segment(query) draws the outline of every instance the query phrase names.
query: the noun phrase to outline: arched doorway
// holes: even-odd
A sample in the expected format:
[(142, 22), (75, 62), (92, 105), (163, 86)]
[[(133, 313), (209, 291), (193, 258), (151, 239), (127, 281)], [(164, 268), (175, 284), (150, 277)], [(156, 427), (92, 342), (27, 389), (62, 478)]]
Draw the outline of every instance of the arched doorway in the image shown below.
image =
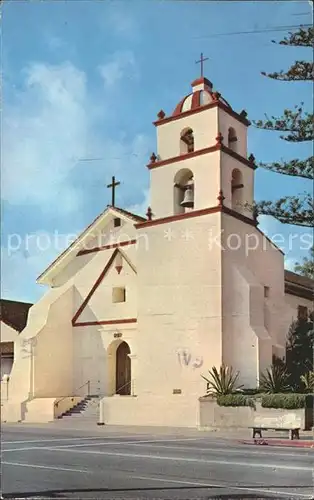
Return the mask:
[(116, 394), (125, 395), (131, 395), (131, 361), (129, 356), (130, 352), (130, 348), (126, 342), (121, 342), (116, 351)]

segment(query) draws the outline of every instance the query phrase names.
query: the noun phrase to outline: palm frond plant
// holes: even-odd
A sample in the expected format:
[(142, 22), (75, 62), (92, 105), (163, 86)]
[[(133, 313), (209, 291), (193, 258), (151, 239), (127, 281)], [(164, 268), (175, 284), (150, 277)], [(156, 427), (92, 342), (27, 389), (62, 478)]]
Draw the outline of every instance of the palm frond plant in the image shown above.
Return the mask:
[(276, 393), (282, 393), (286, 392), (290, 389), (289, 382), (289, 378), (290, 376), (285, 367), (281, 366), (277, 364), (273, 364), (270, 368), (266, 369), (266, 371), (261, 375), (260, 382), (260, 390), (265, 393), (271, 394)]
[(229, 367), (222, 364), (218, 371), (216, 367), (213, 367), (212, 370), (208, 370), (209, 374), (209, 378), (202, 375), (202, 377), (207, 383), (207, 395), (223, 395), (230, 394), (244, 386), (238, 385), (237, 380), (238, 382), (239, 372), (234, 372), (232, 367)]
[(313, 393), (314, 391), (314, 371), (309, 371), (300, 377), (301, 381), (303, 384), (305, 388), (305, 392), (309, 393)]

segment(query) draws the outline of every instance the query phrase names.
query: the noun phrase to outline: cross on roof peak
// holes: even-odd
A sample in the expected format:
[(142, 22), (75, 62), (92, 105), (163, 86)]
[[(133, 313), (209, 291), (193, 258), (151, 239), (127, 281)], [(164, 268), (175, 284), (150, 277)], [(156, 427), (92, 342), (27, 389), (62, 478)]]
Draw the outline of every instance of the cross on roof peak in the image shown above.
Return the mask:
[(200, 64), (201, 66), (201, 77), (205, 76), (203, 74), (204, 65), (203, 63), (208, 60), (210, 59), (208, 57), (204, 58), (203, 55), (203, 53), (201, 53), (200, 60), (196, 61), (196, 64)]
[(115, 189), (119, 184), (120, 186), (120, 182), (115, 180), (115, 176), (112, 176), (112, 182), (106, 186), (108, 187), (106, 188), (111, 188), (112, 192), (112, 201), (111, 206), (114, 207), (115, 205)]

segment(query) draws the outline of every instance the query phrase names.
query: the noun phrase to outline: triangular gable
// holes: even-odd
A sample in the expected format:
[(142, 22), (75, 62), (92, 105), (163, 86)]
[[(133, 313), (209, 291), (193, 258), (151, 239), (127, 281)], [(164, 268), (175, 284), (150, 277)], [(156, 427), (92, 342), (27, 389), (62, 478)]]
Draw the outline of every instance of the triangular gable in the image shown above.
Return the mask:
[(86, 243), (89, 238), (93, 237), (94, 232), (95, 232), (105, 225), (106, 220), (113, 216), (122, 218), (134, 224), (145, 221), (145, 219), (121, 208), (108, 206), (105, 211), (95, 218), (93, 222), (85, 229), (71, 245), (59, 255), (37, 279), (37, 283), (42, 284), (49, 285), (49, 279), (61, 269), (65, 267), (78, 253), (82, 248), (86, 248)]
[[(134, 265), (130, 261), (123, 251), (118, 248), (116, 248), (113, 252), (106, 265), (94, 284), (83, 302), (75, 314), (72, 320), (72, 325), (76, 327), (79, 322), (77, 320), (81, 315), (98, 288), (109, 271), (114, 264), (116, 259), (117, 255), (121, 255), (122, 259), (124, 259), (134, 272), (136, 275), (136, 269)], [(120, 273), (119, 269), (116, 270)], [(126, 320), (122, 320), (123, 323)]]

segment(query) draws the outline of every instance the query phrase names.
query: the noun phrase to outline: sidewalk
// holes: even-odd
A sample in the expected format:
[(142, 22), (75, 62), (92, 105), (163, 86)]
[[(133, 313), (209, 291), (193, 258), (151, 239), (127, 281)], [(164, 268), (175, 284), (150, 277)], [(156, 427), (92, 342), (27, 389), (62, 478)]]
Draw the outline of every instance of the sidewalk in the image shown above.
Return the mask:
[(313, 437), (309, 436), (304, 436), (300, 438), (302, 439), (296, 440), (290, 440), (289, 437), (278, 439), (273, 437), (265, 436), (266, 437), (256, 439), (246, 440), (241, 439), (238, 443), (249, 445), (253, 445), (262, 446), (264, 445), (269, 446), (284, 447), (303, 448), (314, 449), (314, 442)]
[(286, 433), (282, 432), (271, 431), (263, 432), (263, 438), (247, 439), (241, 439), (239, 442), (243, 444), (256, 445), (281, 446), (279, 447), (290, 447), (305, 448), (314, 449), (314, 429), (311, 431), (300, 431), (300, 439), (290, 440), (288, 435)]

